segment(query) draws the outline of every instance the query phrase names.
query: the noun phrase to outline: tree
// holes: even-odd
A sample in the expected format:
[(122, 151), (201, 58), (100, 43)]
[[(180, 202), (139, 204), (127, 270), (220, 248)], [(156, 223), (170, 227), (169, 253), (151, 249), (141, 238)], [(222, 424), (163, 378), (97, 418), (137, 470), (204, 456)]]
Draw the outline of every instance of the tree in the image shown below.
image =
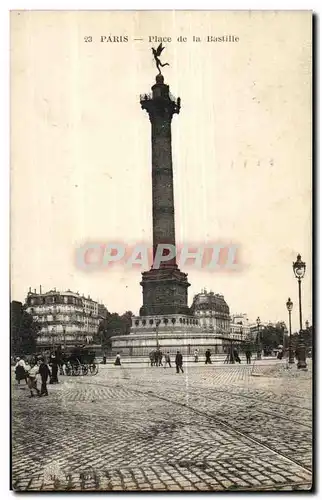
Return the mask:
[(132, 325), (132, 319), (133, 313), (130, 311), (126, 311), (121, 317), (124, 327), (124, 335), (128, 335), (130, 333), (130, 329)]
[(275, 326), (271, 325), (267, 325), (260, 330), (260, 334), (261, 344), (264, 351), (267, 354), (272, 353), (273, 349), (277, 349), (279, 345), (284, 345), (285, 323), (281, 322), (277, 322)]
[(101, 344), (104, 347), (110, 347), (111, 343), (110, 338), (117, 335), (129, 335), (132, 322), (132, 317), (133, 313), (131, 311), (127, 311), (121, 316), (117, 313), (107, 313), (106, 318), (101, 320), (99, 324), (98, 329), (97, 335), (94, 336), (94, 342)]
[(41, 328), (39, 323), (35, 322), (30, 314), (26, 312), (25, 307), (21, 302), (16, 301), (12, 301), (10, 305), (10, 315), (11, 321), (10, 325), (11, 335), (11, 342), (12, 352), (14, 355), (23, 354), (33, 354), (36, 350), (36, 345), (37, 337)]
[[(307, 349), (312, 347), (313, 339), (313, 328), (314, 327), (310, 326), (303, 330), (303, 334), (302, 338)], [(300, 333), (296, 332), (292, 334), (292, 340), (293, 348), (297, 346), (299, 342), (299, 334)]]

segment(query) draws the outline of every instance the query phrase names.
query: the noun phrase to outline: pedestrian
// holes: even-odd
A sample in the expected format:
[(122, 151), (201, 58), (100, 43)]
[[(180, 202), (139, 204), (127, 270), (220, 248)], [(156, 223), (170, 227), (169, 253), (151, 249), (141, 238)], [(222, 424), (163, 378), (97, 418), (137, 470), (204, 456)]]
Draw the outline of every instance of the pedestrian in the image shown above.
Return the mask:
[(162, 359), (163, 355), (162, 351), (158, 348), (157, 349), (155, 352), (155, 358), (156, 366), (163, 366), (162, 363)]
[(198, 362), (198, 356), (199, 352), (197, 348), (194, 352), (194, 362)]
[(59, 383), (58, 380), (58, 365), (57, 360), (55, 355), (52, 355), (51, 358), (50, 367), (51, 365), (51, 371), (50, 384)]
[(107, 359), (105, 354), (103, 357), (103, 364), (106, 364), (106, 361)]
[(246, 350), (245, 355), (246, 353), (246, 360), (247, 364), (251, 364), (251, 352), (250, 350)]
[(38, 396), (40, 395), (40, 391), (37, 387), (37, 379), (36, 377), (39, 372), (39, 368), (35, 361), (31, 361), (30, 365), (31, 367), (28, 371), (27, 376), (28, 382), (28, 386), (30, 390), (30, 397), (34, 397), (33, 390), (35, 390)]
[(183, 362), (183, 358), (181, 353), (179, 352), (181, 351), (177, 351), (176, 357), (175, 359), (176, 369), (176, 373), (180, 373), (180, 370), (183, 374), (184, 373), (183, 366), (182, 368)]
[(171, 369), (171, 363), (170, 354), (168, 351), (165, 355), (164, 353), (164, 368), (166, 368), (168, 364)]
[(151, 351), (149, 354), (150, 366), (152, 367), (154, 364), (154, 351)]
[(18, 385), (20, 385), (20, 381), (23, 380), (25, 380), (27, 385), (28, 383), (26, 367), (24, 360), (19, 357), (16, 358), (15, 372), (16, 378)]
[(158, 356), (159, 365), (157, 366), (163, 366), (162, 360), (163, 356), (163, 355), (162, 351), (159, 351)]
[(236, 361), (240, 364), (241, 362), (237, 349), (235, 349), (233, 350), (233, 354), (235, 361)]
[(211, 361), (211, 353), (209, 349), (207, 349), (205, 353), (205, 364), (209, 364), (213, 363)]
[(50, 377), (50, 370), (48, 366), (45, 362), (44, 358), (41, 358), (39, 362), (39, 367), (38, 371), (41, 378), (41, 385), (40, 396), (48, 396), (47, 383), (48, 377)]
[(114, 364), (114, 365), (119, 366), (121, 366), (121, 357), (119, 353), (117, 353), (116, 358)]

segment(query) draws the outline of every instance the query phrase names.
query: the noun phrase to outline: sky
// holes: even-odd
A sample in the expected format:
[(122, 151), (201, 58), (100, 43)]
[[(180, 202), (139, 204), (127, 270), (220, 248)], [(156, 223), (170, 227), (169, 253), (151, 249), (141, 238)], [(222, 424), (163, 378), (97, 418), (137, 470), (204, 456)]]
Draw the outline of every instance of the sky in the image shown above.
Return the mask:
[[(149, 118), (140, 106), (139, 95), (150, 91), (156, 74), (150, 47), (159, 45), (149, 41), (149, 37), (169, 37), (161, 60), (170, 63), (162, 72), (173, 95), (181, 97), (182, 111), (172, 119), (172, 137), (176, 232), (177, 241), (187, 243), (229, 242), (240, 246), (241, 270), (235, 272), (198, 270), (187, 267), (189, 283), (189, 303), (202, 288), (223, 294), (232, 313), (247, 313), (250, 320), (287, 321), (286, 301), (290, 296), (294, 302), (293, 328), (298, 329), (298, 291), (291, 265), (299, 252), (308, 266), (302, 286), (303, 319), (312, 321), (312, 269), (311, 198), (312, 194), (311, 107), (311, 17), (307, 12), (42, 12), (18, 12), (11, 13), (11, 299), (24, 301), (29, 288), (79, 291), (103, 302), (109, 310), (121, 313), (131, 309), (136, 315), (142, 303), (139, 269), (125, 269), (122, 265), (89, 273), (75, 267), (75, 251), (85, 242), (123, 242), (129, 245), (152, 240), (151, 148)], [(239, 42), (207, 42), (207, 37), (226, 35), (238, 36)], [(128, 36), (128, 42), (100, 42), (101, 36)], [(177, 41), (179, 36), (188, 38), (186, 42)], [(193, 36), (200, 37), (201, 42), (193, 42)]]

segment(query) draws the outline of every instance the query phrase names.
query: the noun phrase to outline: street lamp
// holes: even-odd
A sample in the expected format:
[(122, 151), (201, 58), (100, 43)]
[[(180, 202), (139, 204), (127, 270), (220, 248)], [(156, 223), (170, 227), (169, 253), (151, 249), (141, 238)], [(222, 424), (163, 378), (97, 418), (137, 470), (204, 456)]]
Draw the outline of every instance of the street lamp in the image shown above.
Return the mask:
[(286, 305), (289, 315), (289, 364), (293, 364), (294, 362), (294, 355), (292, 345), (292, 333), (291, 318), (291, 314), (293, 307), (293, 303), (290, 298), (287, 300)]
[(161, 322), (161, 320), (160, 319), (156, 319), (156, 339), (157, 351), (159, 348), (159, 343), (158, 332), (158, 328)]
[(52, 328), (52, 348), (54, 352), (55, 342), (55, 330), (56, 329)]
[(304, 277), (306, 269), (306, 264), (301, 260), (301, 256), (302, 255), (298, 254), (296, 262), (293, 262), (293, 270), (295, 278), (298, 280), (299, 296), (299, 312), (300, 326), (298, 348), (298, 361), (297, 365), (298, 369), (307, 367), (306, 358), (305, 346), (303, 337), (302, 314), (301, 290), (301, 282)]
[(259, 317), (258, 316), (256, 321), (258, 329), (257, 340), (257, 359), (260, 360), (261, 358), (261, 353), (260, 336), (260, 325), (261, 321)]

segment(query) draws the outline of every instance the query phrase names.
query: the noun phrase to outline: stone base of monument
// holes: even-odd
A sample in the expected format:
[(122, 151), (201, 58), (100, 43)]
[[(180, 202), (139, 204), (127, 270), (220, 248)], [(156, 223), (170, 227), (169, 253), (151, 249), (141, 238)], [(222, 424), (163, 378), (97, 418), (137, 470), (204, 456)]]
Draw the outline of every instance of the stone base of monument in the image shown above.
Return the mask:
[(131, 330), (129, 335), (124, 336), (115, 336), (111, 338), (112, 348), (112, 354), (119, 353), (126, 356), (148, 356), (150, 352), (158, 348), (163, 352), (169, 352), (174, 355), (178, 349), (184, 355), (193, 355), (195, 349), (198, 349), (199, 355), (203, 355), (205, 351), (209, 348), (213, 354), (222, 354), (224, 351), (224, 341), (221, 335), (217, 335), (213, 332), (204, 332), (200, 326), (198, 320), (192, 316), (178, 315), (159, 315), (157, 316), (147, 316), (133, 317)]

